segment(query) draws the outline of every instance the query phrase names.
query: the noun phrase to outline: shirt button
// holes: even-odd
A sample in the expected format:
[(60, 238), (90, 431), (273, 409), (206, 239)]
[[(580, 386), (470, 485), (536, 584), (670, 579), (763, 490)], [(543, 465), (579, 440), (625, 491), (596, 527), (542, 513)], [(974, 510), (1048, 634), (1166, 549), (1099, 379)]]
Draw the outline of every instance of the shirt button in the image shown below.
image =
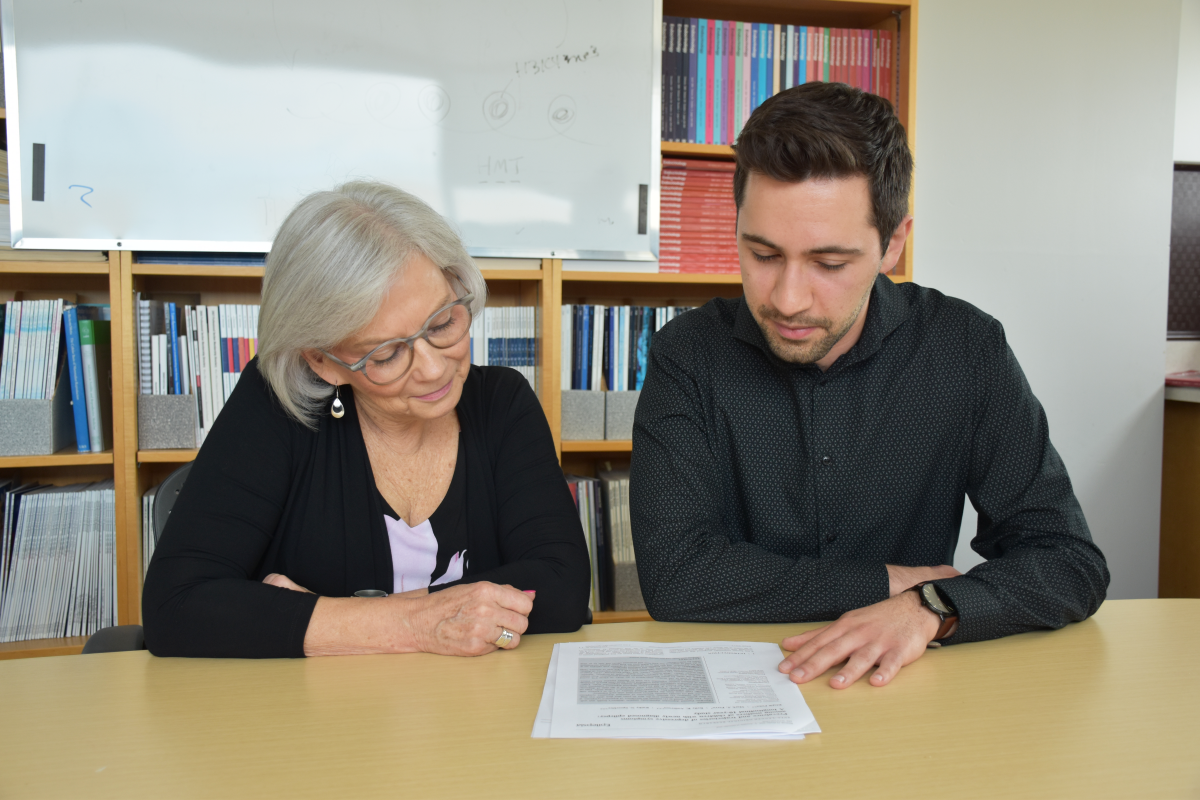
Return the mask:
[(831, 464), (832, 460), (830, 456), (826, 455), (821, 458), (821, 462), (823, 465), (827, 465)]
[(830, 544), (834, 543), (837, 538), (835, 534), (828, 534), (825, 538), (825, 543)]

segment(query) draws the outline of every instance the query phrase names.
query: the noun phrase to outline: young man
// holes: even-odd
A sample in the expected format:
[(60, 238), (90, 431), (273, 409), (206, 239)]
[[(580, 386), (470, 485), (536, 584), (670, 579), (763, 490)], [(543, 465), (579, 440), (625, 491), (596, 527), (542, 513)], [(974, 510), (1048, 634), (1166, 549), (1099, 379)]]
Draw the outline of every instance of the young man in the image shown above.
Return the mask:
[[(735, 201), (744, 298), (716, 299), (656, 333), (634, 427), (631, 486), (632, 527), (644, 599), (658, 620), (764, 622), (837, 621), (782, 642), (793, 653), (779, 667), (800, 684), (845, 661), (830, 685), (844, 688), (872, 669), (870, 684), (884, 686), (934, 640), (958, 644), (1084, 620), (1103, 602), (1109, 579), (1104, 557), (1094, 544), (1062, 461), (1049, 441), (1046, 416), (1027, 383), (998, 322), (973, 306), (912, 283), (896, 285), (886, 276), (896, 265), (913, 223), (906, 210), (913, 164), (903, 129), (887, 101), (841, 84), (810, 83), (783, 92), (759, 106), (736, 143)], [(980, 513), (973, 549), (989, 560), (962, 575), (951, 566), (966, 496)]]

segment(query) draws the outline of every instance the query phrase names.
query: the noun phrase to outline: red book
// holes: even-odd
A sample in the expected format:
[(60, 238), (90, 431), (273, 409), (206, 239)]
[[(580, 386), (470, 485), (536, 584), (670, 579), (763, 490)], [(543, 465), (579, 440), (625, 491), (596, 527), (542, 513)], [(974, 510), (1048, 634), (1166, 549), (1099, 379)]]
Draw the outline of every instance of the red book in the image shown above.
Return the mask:
[(894, 31), (883, 31), (883, 48), (884, 66), (882, 72), (884, 83), (882, 96), (896, 104), (895, 88), (896, 84), (894, 54)]
[(843, 62), (844, 66), (843, 73), (843, 81), (849, 85), (854, 85), (855, 81), (855, 72), (856, 66), (854, 62), (853, 42), (852, 29), (842, 29)]
[(698, 254), (693, 254), (684, 256), (674, 261), (660, 261), (660, 270), (664, 267), (670, 267), (672, 271), (682, 273), (724, 272), (740, 272), (740, 262)]
[(690, 188), (686, 190), (663, 190), (661, 200), (673, 202), (694, 201), (702, 201), (708, 204), (719, 205), (728, 205), (732, 210), (735, 206), (732, 190), (717, 187), (709, 189)]
[(868, 47), (868, 80), (871, 93), (877, 93), (876, 88), (878, 83), (877, 74), (878, 55), (876, 51), (877, 31), (871, 30), (867, 32), (866, 46)]
[(238, 372), (242, 371), (248, 363), (250, 359), (249, 352), (249, 340), (244, 337), (239, 337), (237, 341), (238, 343), (238, 357), (239, 361)]
[(837, 82), (840, 70), (838, 65), (839, 41), (839, 28), (829, 28), (829, 82)]
[(686, 190), (672, 190), (664, 191), (662, 195), (662, 201), (679, 202), (689, 201), (696, 202), (702, 202), (716, 206), (727, 205), (732, 211), (735, 207), (732, 191), (718, 187), (708, 189), (690, 188)]
[(727, 222), (736, 220), (738, 214), (733, 210), (725, 210), (720, 207), (706, 206), (698, 204), (671, 204), (664, 207), (660, 216), (663, 222), (674, 222), (678, 223), (691, 222)]
[(696, 185), (697, 186), (715, 186), (732, 187), (734, 182), (732, 173), (704, 172), (696, 172), (683, 175), (674, 175), (670, 174), (664, 175), (661, 182), (663, 186), (679, 187)]
[(735, 168), (734, 162), (713, 160), (667, 158), (662, 160), (664, 170), (669, 169), (708, 171), (733, 172)]
[(859, 59), (859, 87), (865, 91), (870, 91), (870, 30), (858, 30), (858, 37)]
[(660, 245), (676, 247), (694, 244), (702, 244), (727, 248), (732, 252), (736, 252), (736, 242), (732, 228), (724, 231), (675, 231), (673, 236), (660, 235)]
[(1200, 371), (1194, 370), (1189, 370), (1181, 372), (1167, 373), (1165, 382), (1166, 386), (1187, 387), (1195, 387), (1200, 388)]
[(664, 209), (660, 221), (663, 224), (681, 224), (696, 223), (719, 224), (733, 224), (737, 218), (736, 212), (725, 212), (720, 209), (714, 209), (710, 207), (694, 205), (683, 205)]
[(871, 46), (871, 92), (875, 94), (880, 94), (880, 83), (879, 74), (881, 58), (880, 57), (880, 42), (879, 31), (872, 31)]
[(820, 33), (822, 28), (815, 26), (808, 26), (808, 53), (809, 57), (806, 66), (806, 82), (818, 80), (820, 59)]
[(666, 179), (662, 181), (661, 186), (676, 191), (682, 191), (692, 189), (729, 191), (731, 197), (734, 184), (732, 179), (717, 173), (708, 173), (704, 176), (692, 177), (686, 180)]
[(666, 184), (662, 186), (662, 197), (672, 196), (677, 198), (686, 197), (706, 197), (721, 198), (732, 204), (734, 202), (732, 184), (693, 184), (689, 183), (688, 185)]
[(841, 83), (850, 83), (853, 79), (853, 75), (850, 64), (850, 29), (846, 28), (841, 28)]
[(848, 29), (847, 32), (850, 67), (850, 77), (849, 82), (857, 88), (861, 88), (860, 75), (859, 71), (860, 67), (860, 53), (858, 31), (857, 29)]
[(702, 245), (676, 247), (660, 246), (660, 257), (668, 257), (672, 254), (677, 254), (682, 261), (692, 258), (701, 258), (707, 261), (728, 263), (733, 264), (738, 263), (737, 251)]
[(682, 273), (740, 273), (740, 264), (699, 260), (690, 258), (681, 261), (669, 262), (659, 260), (659, 272)]
[(732, 188), (734, 183), (732, 174), (728, 173), (705, 172), (689, 174), (685, 177), (669, 175), (662, 178), (661, 185), (676, 188), (682, 188), (686, 186), (721, 187)]
[(737, 215), (733, 212), (728, 213), (699, 206), (682, 206), (663, 209), (661, 216), (661, 222), (668, 223), (676, 223), (701, 222), (718, 224), (722, 223), (731, 224), (736, 221)]
[(659, 233), (659, 241), (675, 240), (683, 236), (715, 236), (732, 242), (734, 235), (737, 235), (737, 225), (731, 222), (723, 224), (711, 224), (689, 223), (669, 225), (663, 225)]
[(703, 201), (716, 204), (728, 204), (732, 209), (734, 205), (733, 193), (728, 187), (713, 187), (709, 188), (689, 187), (685, 189), (664, 189), (661, 196), (664, 201), (669, 199), (675, 202), (688, 200), (695, 201)]

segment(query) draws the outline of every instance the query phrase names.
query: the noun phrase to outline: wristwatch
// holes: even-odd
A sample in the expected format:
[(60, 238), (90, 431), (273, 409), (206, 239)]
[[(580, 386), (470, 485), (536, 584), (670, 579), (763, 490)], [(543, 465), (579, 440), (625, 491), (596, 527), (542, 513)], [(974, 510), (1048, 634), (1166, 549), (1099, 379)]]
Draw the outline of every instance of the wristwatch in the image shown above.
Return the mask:
[(932, 641), (937, 641), (947, 637), (958, 620), (958, 612), (954, 605), (940, 593), (933, 582), (924, 582), (914, 585), (910, 590), (916, 592), (923, 605), (939, 617), (941, 623)]

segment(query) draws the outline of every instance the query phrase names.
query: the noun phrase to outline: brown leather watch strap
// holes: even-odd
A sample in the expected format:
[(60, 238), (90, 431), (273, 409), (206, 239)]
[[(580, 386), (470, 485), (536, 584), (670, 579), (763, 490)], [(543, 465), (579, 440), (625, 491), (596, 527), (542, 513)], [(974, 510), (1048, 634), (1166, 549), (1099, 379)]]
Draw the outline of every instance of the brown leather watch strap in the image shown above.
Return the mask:
[(942, 621), (934, 637), (933, 641), (938, 641), (947, 637), (958, 621), (958, 616), (947, 616)]

